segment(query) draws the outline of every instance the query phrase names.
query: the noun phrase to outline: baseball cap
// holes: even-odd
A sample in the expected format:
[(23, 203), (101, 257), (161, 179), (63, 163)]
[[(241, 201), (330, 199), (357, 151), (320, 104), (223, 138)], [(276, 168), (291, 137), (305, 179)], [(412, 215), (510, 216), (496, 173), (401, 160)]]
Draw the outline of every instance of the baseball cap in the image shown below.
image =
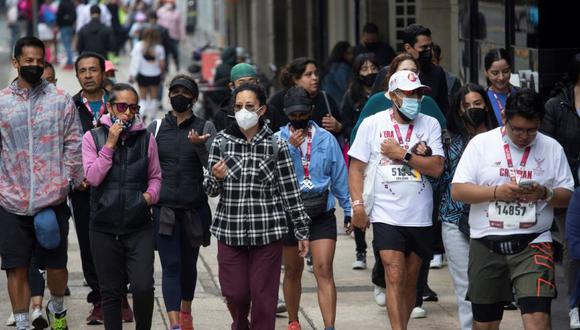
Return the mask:
[(284, 111), (286, 115), (297, 113), (309, 113), (312, 109), (312, 100), (309, 95), (304, 88), (296, 86), (289, 88), (286, 93), (284, 99)]
[(105, 72), (114, 71), (116, 71), (116, 67), (115, 66), (111, 61), (107, 60), (105, 62)]
[(428, 86), (421, 84), (421, 83), (417, 74), (411, 71), (407, 70), (402, 70), (395, 73), (390, 77), (389, 82), (388, 90), (384, 95), (389, 99), (391, 99), (389, 93), (393, 92), (396, 90), (409, 91), (413, 91), (417, 89), (422, 89), (431, 90)]
[(46, 208), (34, 216), (34, 226), (36, 238), (38, 242), (43, 248), (48, 249), (53, 249), (57, 248), (60, 244), (60, 230), (56, 215), (52, 208)]
[(241, 78), (250, 77), (256, 78), (257, 77), (257, 73), (255, 68), (251, 65), (246, 63), (240, 63), (232, 67), (230, 74), (230, 81), (233, 82)]

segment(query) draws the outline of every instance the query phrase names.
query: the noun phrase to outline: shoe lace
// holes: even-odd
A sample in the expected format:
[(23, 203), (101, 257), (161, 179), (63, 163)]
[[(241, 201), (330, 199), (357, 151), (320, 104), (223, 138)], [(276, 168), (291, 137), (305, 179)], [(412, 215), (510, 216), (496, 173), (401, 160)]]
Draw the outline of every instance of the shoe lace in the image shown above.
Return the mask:
[(52, 328), (54, 330), (63, 330), (67, 329), (67, 322), (66, 317), (63, 316), (59, 318), (55, 317), (53, 321)]

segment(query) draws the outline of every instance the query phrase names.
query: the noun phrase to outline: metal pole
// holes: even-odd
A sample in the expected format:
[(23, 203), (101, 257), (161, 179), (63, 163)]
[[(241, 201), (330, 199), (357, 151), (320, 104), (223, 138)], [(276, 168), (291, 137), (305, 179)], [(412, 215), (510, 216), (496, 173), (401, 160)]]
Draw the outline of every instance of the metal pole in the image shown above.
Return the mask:
[(470, 0), (470, 36), (469, 40), (470, 60), (470, 81), (474, 83), (478, 83), (478, 51), (477, 42), (476, 38), (479, 37), (479, 21), (478, 0)]
[(354, 1), (354, 5), (355, 23), (354, 21), (355, 29), (355, 45), (357, 45), (359, 44), (360, 24), (360, 0), (356, 0)]
[(32, 4), (32, 26), (33, 36), (38, 37), (38, 0), (31, 0)]

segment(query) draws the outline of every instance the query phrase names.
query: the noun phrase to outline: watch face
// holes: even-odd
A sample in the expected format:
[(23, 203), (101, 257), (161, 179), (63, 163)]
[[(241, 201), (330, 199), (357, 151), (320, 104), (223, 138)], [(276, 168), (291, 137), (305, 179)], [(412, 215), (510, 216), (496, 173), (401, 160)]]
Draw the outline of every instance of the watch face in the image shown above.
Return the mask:
[(405, 160), (408, 161), (411, 159), (412, 155), (410, 152), (407, 152), (404, 157)]

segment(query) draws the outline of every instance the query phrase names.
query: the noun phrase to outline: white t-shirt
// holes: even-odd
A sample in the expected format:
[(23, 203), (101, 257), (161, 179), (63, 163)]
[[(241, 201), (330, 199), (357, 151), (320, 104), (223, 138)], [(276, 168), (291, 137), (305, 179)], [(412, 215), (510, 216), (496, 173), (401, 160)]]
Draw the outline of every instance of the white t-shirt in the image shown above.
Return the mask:
[(143, 54), (144, 43), (140, 40), (134, 47), (131, 53), (131, 66), (130, 71), (131, 75), (135, 77), (139, 74), (149, 77), (156, 77), (161, 75), (162, 71), (160, 65), (160, 61), (165, 60), (165, 52), (164, 48), (160, 45), (156, 45), (154, 48), (155, 59), (150, 61), (146, 60)]
[[(510, 181), (509, 172), (504, 147), (504, 141), (501, 134), (500, 127), (491, 131), (477, 135), (468, 144), (458, 164), (452, 183), (470, 183), (482, 186), (494, 186), (503, 184)], [(562, 147), (553, 139), (539, 132), (531, 145), (531, 150), (525, 167), (521, 174), (521, 180), (534, 181), (551, 189), (564, 188), (573, 191), (574, 187), (574, 181)], [(533, 242), (551, 242), (550, 228), (553, 220), (553, 209), (544, 201), (538, 201), (536, 205), (536, 215), (537, 223), (529, 228), (523, 229), (504, 229), (490, 226), (488, 215), (489, 202), (471, 205), (469, 220), (471, 237), (480, 238), (491, 235), (506, 235), (536, 233), (546, 232), (540, 236)], [(525, 148), (518, 148), (506, 135), (513, 161), (514, 170), (518, 170)]]
[[(416, 227), (432, 226), (433, 193), (431, 185), (423, 174), (420, 181), (388, 181), (380, 168), (386, 169), (390, 165), (400, 165), (399, 161), (392, 161), (380, 153), (380, 145), (387, 138), (398, 140), (390, 115), (390, 109), (365, 118), (361, 124), (355, 140), (348, 153), (352, 157), (368, 164), (371, 157), (381, 157), (381, 163), (377, 172), (375, 184), (375, 199), (369, 218), (372, 223), (384, 223), (397, 226)], [(444, 156), (441, 140), (441, 127), (435, 118), (420, 114), (413, 122), (413, 132), (408, 143), (409, 149), (421, 141), (426, 141), (428, 146), (431, 147), (433, 156)], [(405, 142), (410, 124), (398, 124), (403, 142)]]

